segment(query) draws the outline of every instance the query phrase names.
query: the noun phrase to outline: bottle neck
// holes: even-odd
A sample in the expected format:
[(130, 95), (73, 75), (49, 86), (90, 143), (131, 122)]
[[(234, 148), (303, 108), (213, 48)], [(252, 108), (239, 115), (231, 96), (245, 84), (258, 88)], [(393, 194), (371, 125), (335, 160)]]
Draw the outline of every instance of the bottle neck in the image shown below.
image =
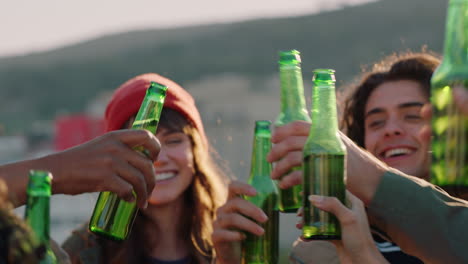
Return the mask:
[(156, 133), (161, 113), (163, 108), (166, 95), (167, 87), (157, 83), (152, 82), (150, 86), (147, 90), (144, 98), (138, 112), (132, 125), (132, 129), (145, 129), (156, 135)]
[(162, 112), (164, 101), (160, 101), (152, 100), (149, 97), (145, 97), (135, 119), (132, 125), (132, 129), (144, 129), (148, 130), (154, 134), (156, 134), (157, 127), (159, 122), (161, 112)]
[(318, 141), (323, 138), (326, 139), (330, 138), (330, 136), (338, 134), (338, 125), (336, 105), (336, 100), (335, 89), (334, 85), (326, 84), (319, 84), (315, 84), (312, 93), (312, 103), (311, 116), (312, 122), (310, 134), (314, 139), (314, 141)]
[(266, 159), (267, 154), (270, 152), (271, 146), (271, 134), (261, 131), (260, 133), (256, 133), (254, 137), (254, 141), (252, 157), (251, 166), (251, 177), (255, 176), (256, 177), (265, 177), (269, 179), (271, 172), (272, 168), (270, 163)]
[(281, 112), (284, 114), (288, 114), (293, 115), (296, 113), (303, 113), (304, 111), (307, 116), (306, 104), (305, 104), (303, 82), (302, 73), (301, 68), (299, 64), (286, 64), (284, 65), (280, 65), (279, 70), (280, 74), (281, 96)]
[(44, 195), (28, 195), (26, 208), (25, 213), (25, 217), (26, 221), (31, 227), (39, 241), (49, 247), (50, 233), (50, 196)]
[(443, 63), (447, 63), (453, 65), (468, 65), (468, 15), (465, 13), (468, 12), (468, 0), (450, 0), (447, 15), (446, 29), (444, 47), (444, 54)]

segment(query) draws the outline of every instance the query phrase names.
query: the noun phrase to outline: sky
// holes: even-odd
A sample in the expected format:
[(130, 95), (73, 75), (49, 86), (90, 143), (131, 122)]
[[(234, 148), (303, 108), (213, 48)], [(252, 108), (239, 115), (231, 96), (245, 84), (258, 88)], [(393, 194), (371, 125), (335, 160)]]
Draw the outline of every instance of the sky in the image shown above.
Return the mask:
[(316, 13), (322, 10), (327, 10), (339, 8), (345, 5), (353, 5), (377, 0), (237, 0), (231, 1), (213, 0), (75, 0), (9, 0), (0, 2), (0, 57), (21, 55), (48, 50), (92, 39), (104, 35), (134, 30), (177, 27), (197, 24), (226, 23), (259, 18), (281, 17), (301, 15)]

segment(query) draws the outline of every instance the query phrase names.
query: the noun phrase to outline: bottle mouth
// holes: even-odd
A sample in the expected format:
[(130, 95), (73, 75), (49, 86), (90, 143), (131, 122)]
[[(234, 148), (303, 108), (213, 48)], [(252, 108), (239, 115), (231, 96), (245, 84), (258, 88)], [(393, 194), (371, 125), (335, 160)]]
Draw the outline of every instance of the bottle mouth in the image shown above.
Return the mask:
[(266, 120), (256, 120), (255, 123), (255, 131), (260, 131), (264, 130), (268, 131), (270, 130), (271, 122), (272, 121)]
[(30, 170), (29, 175), (29, 179), (27, 189), (27, 194), (44, 195), (51, 195), (51, 189), (52, 175), (50, 172), (41, 170)]
[(335, 75), (334, 76), (335, 70), (333, 69), (317, 69), (313, 71), (313, 76), (312, 81), (317, 82), (321, 82), (334, 83), (336, 82)]
[(166, 95), (166, 94), (168, 87), (162, 84), (153, 81), (150, 84), (149, 88), (148, 86), (148, 91), (149, 89), (153, 90), (158, 91), (158, 93), (162, 95)]
[(255, 123), (256, 126), (260, 127), (269, 128), (271, 124), (271, 121), (267, 120), (256, 120)]
[(279, 56), (280, 58), (278, 63), (281, 64), (297, 64), (301, 63), (300, 52), (297, 50), (290, 50), (288, 51), (281, 51), (279, 52)]

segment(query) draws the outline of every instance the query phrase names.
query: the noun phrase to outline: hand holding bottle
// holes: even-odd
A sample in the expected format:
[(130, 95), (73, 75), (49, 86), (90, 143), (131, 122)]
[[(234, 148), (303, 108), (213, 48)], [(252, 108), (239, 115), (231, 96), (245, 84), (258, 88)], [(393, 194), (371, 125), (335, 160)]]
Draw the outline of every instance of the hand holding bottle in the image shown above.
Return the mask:
[[(376, 190), (382, 176), (388, 167), (368, 152), (358, 146), (344, 134), (340, 132), (340, 136), (347, 149), (347, 189), (362, 200), (366, 204), (370, 202)], [(274, 179), (278, 179), (289, 169), (302, 163), (302, 150), (310, 130), (310, 123), (302, 121), (295, 121), (281, 127), (277, 127), (272, 135), (272, 141), (274, 144), (268, 156), (268, 162), (277, 162), (270, 176)], [(279, 185), (280, 188), (285, 188), (302, 183), (302, 171), (296, 171), (281, 178)], [(362, 173), (364, 171), (368, 172), (366, 174)]]
[[(333, 214), (337, 217), (340, 223), (342, 233), (341, 240), (333, 240), (332, 243), (335, 244), (341, 263), (388, 263), (378, 250), (375, 245), (371, 235), (363, 202), (347, 190), (346, 195), (351, 207), (349, 208), (342, 204), (337, 198), (333, 197), (310, 195), (309, 200), (313, 206)], [(302, 223), (298, 223), (297, 227), (302, 229)], [(302, 215), (301, 211), (298, 215)]]
[(160, 149), (160, 144), (156, 137), (148, 131), (142, 130), (122, 130), (110, 132), (86, 143), (64, 151), (46, 157), (41, 160), (53, 174), (53, 193), (78, 194), (86, 192), (107, 191), (113, 192), (127, 201), (134, 199), (132, 192), (137, 194), (138, 206), (143, 207), (155, 184), (155, 174), (152, 160), (132, 150), (136, 146), (144, 146), (151, 154), (151, 159), (156, 159)]
[[(281, 126), (296, 120), (310, 121), (310, 116), (307, 110), (306, 103), (304, 96), (303, 78), (302, 76), (300, 52), (296, 50), (280, 51), (278, 64), (279, 66), (279, 74), (281, 90), (281, 110), (275, 122), (275, 126)], [(278, 207), (281, 212), (290, 213), (294, 213), (301, 205), (302, 199), (300, 194), (302, 191), (302, 185), (296, 185), (291, 188), (283, 189), (279, 189), (279, 200)], [(299, 166), (291, 169), (295, 171), (303, 169)], [(289, 170), (286, 174), (291, 173)]]
[[(156, 159), (160, 149), (160, 144), (156, 137), (148, 131), (142, 130), (122, 130), (107, 133), (92, 140), (72, 148), (36, 159), (21, 161), (0, 166), (0, 177), (6, 181), (10, 194), (15, 196), (14, 202), (16, 207), (25, 203), (26, 197), (25, 189), (28, 172), (32, 168), (50, 171), (54, 176), (52, 186), (54, 194), (68, 194), (73, 195), (87, 192), (108, 191), (115, 192), (121, 197), (127, 200), (133, 199), (132, 191), (136, 192), (138, 205), (143, 207), (155, 183), (155, 174), (152, 159)], [(151, 160), (133, 150), (133, 146), (144, 146), (151, 154)]]
[[(468, 89), (465, 89), (461, 87), (455, 87), (453, 90), (453, 97), (456, 105), (462, 114), (468, 116)], [(426, 119), (430, 120), (432, 116), (432, 112), (430, 103), (426, 106), (424, 106), (421, 110), (421, 116)], [(429, 125), (422, 129), (421, 133), (422, 137), (429, 141), (431, 136), (431, 128)]]
[(246, 238), (244, 232), (249, 232), (259, 236), (263, 234), (264, 230), (258, 223), (265, 223), (268, 219), (262, 210), (250, 202), (242, 198), (243, 195), (254, 196), (257, 194), (256, 190), (248, 184), (237, 181), (232, 181), (229, 186), (229, 192), (227, 202), (217, 210), (216, 219), (213, 224), (213, 228), (212, 239), (216, 253), (216, 263), (221, 264), (239, 264), (241, 256), (241, 241)]
[(276, 162), (271, 175), (272, 178), (279, 181), (278, 185), (282, 190), (302, 183), (302, 170), (294, 170), (288, 174), (284, 175), (294, 167), (301, 165), (303, 161), (302, 152), (310, 130), (310, 122), (302, 121), (294, 121), (285, 125), (275, 128), (272, 134), (272, 143), (274, 143), (270, 152), (267, 157), (268, 162)]

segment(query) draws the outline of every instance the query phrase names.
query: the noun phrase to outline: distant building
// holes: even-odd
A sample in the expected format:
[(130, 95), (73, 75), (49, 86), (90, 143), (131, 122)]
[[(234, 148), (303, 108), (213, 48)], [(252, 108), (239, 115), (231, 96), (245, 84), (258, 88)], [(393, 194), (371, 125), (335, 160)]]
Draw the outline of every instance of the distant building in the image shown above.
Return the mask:
[(82, 114), (77, 114), (75, 115), (65, 115), (57, 117), (55, 121), (55, 135), (54, 142), (55, 150), (60, 151), (72, 147), (90, 140), (104, 133), (104, 121), (102, 118), (92, 117)]

